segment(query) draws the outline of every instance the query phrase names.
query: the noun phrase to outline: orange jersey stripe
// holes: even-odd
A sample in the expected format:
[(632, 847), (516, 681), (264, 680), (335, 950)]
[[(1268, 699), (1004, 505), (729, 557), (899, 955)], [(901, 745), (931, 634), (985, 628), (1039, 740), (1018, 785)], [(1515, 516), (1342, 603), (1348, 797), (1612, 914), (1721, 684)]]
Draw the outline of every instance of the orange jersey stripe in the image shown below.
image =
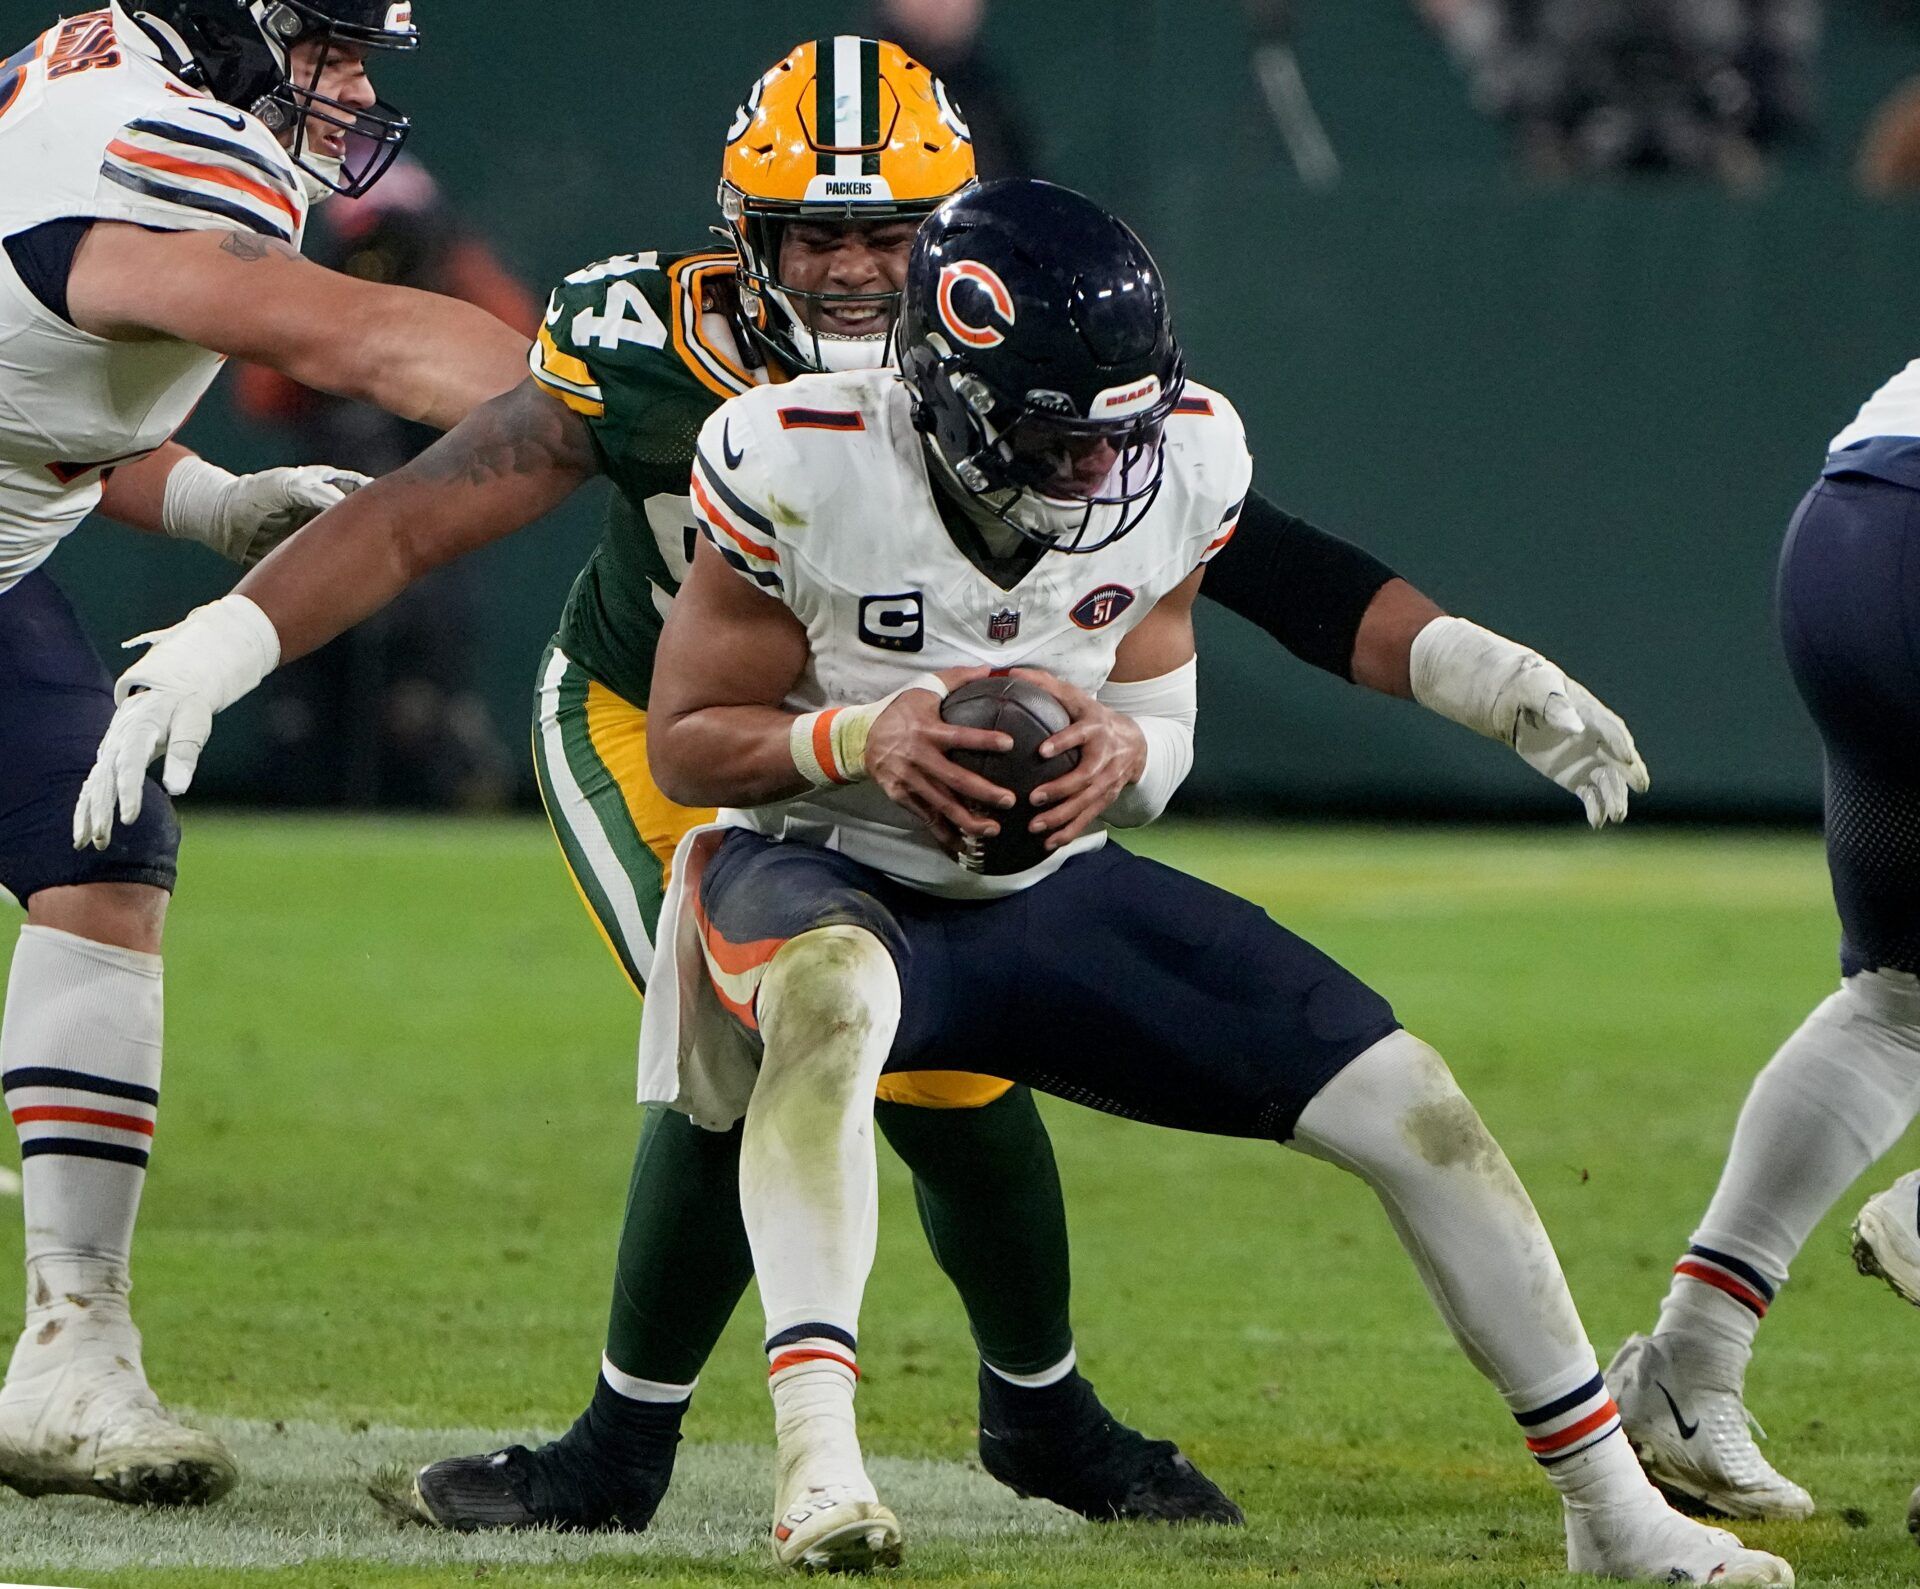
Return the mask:
[(16, 1125), (45, 1121), (85, 1124), (124, 1130), (152, 1137), (155, 1129), (153, 1122), (137, 1116), (80, 1107), (47, 1105), (26, 1107), (12, 1111), (12, 1119)]
[(1526, 1443), (1529, 1450), (1537, 1454), (1549, 1453), (1575, 1442), (1618, 1415), (1617, 1405), (1610, 1397), (1603, 1406), (1586, 1417), (1550, 1436), (1527, 1438)]
[(1207, 546), (1202, 556), (1213, 553), (1230, 542), (1237, 531), (1238, 525), (1238, 519), (1225, 532)]
[(262, 183), (235, 171), (140, 148), (117, 139), (108, 146), (110, 152), (131, 163), (171, 174), (215, 183), (246, 194), (280, 211), (297, 228), (301, 223), (301, 216), (290, 200)]
[(751, 540), (731, 525), (706, 490), (696, 470), (691, 479), (693, 495), (704, 510), (709, 523), (722, 530), (745, 551), (760, 558), (777, 563), (779, 559), (778, 548)]

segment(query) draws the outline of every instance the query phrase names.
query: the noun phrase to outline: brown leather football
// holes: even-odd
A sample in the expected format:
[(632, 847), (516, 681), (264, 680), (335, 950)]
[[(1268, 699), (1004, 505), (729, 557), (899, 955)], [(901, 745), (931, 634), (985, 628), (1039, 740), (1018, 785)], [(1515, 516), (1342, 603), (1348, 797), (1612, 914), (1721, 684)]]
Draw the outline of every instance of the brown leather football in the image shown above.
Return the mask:
[(1073, 769), (1080, 757), (1077, 748), (1043, 761), (1038, 748), (1049, 736), (1069, 726), (1070, 718), (1064, 706), (1047, 690), (1022, 680), (997, 675), (960, 686), (947, 696), (940, 711), (944, 720), (955, 725), (1005, 732), (1014, 740), (1013, 749), (1000, 753), (959, 750), (952, 753), (952, 760), (1018, 795), (1016, 807), (991, 813), (1000, 824), (1000, 833), (970, 846), (976, 869), (986, 875), (1001, 876), (1025, 871), (1045, 859), (1044, 838), (1027, 830), (1038, 811), (1029, 803), (1033, 790)]

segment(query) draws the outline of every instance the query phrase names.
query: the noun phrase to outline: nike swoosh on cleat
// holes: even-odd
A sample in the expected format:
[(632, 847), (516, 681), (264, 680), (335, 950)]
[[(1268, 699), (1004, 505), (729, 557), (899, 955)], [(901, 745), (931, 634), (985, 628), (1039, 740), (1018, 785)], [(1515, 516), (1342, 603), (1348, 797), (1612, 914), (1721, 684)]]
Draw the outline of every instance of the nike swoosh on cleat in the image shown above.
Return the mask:
[(231, 116), (202, 106), (190, 106), (189, 109), (212, 117), (234, 131), (244, 131), (246, 123), (243, 117), (236, 115)]
[(1677, 1427), (1683, 1440), (1691, 1440), (1698, 1431), (1699, 1426), (1697, 1421), (1690, 1424), (1685, 1420), (1674, 1399), (1664, 1385), (1656, 1381), (1656, 1385), (1669, 1407)]
[(722, 452), (725, 465), (729, 471), (736, 470), (744, 459), (744, 450), (735, 450), (731, 442), (730, 433), (730, 419), (723, 426)]

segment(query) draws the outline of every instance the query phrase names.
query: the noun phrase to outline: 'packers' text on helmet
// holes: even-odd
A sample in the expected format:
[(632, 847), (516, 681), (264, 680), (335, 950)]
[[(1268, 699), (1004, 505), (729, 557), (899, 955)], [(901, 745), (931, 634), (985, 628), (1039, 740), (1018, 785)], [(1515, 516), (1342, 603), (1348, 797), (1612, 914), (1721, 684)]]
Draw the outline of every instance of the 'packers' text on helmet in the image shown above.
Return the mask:
[[(341, 46), (365, 50), (412, 51), (421, 38), (412, 21), (413, 0), (115, 0), (116, 8), (131, 16), (174, 58), (178, 75), (217, 99), (253, 114), (284, 142), (314, 197), (331, 191), (355, 198), (365, 194), (390, 167), (411, 130), (408, 119), (383, 100), (369, 108), (349, 106), (318, 91), (331, 51)], [(309, 143), (308, 122), (317, 122), (349, 134), (346, 159), (331, 158)], [(296, 45), (317, 40), (324, 45), (304, 83), (295, 80), (291, 56)]]
[(1163, 428), (1185, 385), (1185, 361), (1172, 333), (1167, 297), (1159, 270), (1141, 240), (1117, 218), (1077, 192), (1039, 181), (997, 181), (958, 194), (923, 223), (911, 255), (896, 338), (899, 367), (912, 395), (913, 413), (940, 475), (975, 503), (1027, 538), (1064, 553), (1098, 551), (1135, 527), (1153, 505), (1164, 477)]
[[(944, 86), (928, 68), (888, 41), (841, 36), (803, 43), (756, 82), (729, 129), (719, 199), (728, 238), (739, 255), (742, 305), (748, 328), (782, 361), (811, 371), (876, 367), (886, 361), (887, 335), (849, 337), (818, 330), (806, 310), (854, 301), (873, 304), (876, 294), (803, 293), (781, 286), (778, 271), (782, 230), (796, 220), (845, 224), (921, 218), (975, 179), (971, 134)], [(887, 322), (897, 313), (898, 294), (887, 293)]]

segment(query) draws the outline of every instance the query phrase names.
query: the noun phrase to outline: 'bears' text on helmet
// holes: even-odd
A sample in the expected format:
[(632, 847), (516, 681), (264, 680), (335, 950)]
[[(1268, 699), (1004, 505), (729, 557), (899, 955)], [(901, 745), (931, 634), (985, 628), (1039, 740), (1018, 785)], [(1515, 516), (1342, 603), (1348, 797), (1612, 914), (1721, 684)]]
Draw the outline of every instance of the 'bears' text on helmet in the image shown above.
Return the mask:
[(1184, 387), (1184, 360), (1173, 335), (1163, 279), (1142, 241), (1116, 217), (1073, 190), (1038, 181), (997, 181), (978, 186), (943, 204), (923, 225), (913, 248), (896, 335), (900, 369), (912, 392), (915, 420), (944, 472), (977, 503), (1026, 537), (1063, 552), (1089, 552), (1109, 544), (1137, 525), (1156, 499), (1164, 473), (1162, 430)]
[[(888, 41), (842, 36), (804, 42), (754, 84), (729, 130), (718, 197), (729, 239), (739, 256), (743, 311), (748, 328), (784, 363), (809, 371), (874, 367), (885, 360), (887, 336), (846, 337), (817, 329), (806, 310), (876, 301), (873, 294), (801, 293), (780, 285), (778, 271), (782, 233), (795, 220), (840, 224), (920, 219), (976, 178), (971, 135), (945, 88), (928, 68)], [(897, 313), (898, 294), (883, 293), (889, 326)]]

